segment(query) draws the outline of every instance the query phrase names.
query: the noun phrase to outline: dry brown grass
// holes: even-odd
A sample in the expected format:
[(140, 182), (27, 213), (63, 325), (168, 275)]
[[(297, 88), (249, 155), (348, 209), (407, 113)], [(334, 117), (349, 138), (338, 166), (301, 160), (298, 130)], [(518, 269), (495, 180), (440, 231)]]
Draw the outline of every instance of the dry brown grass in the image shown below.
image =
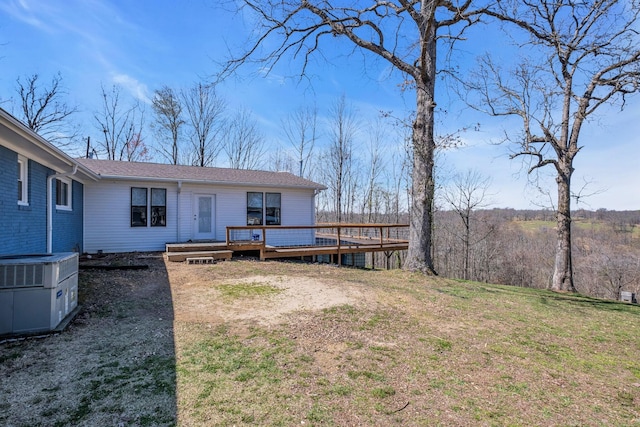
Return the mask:
[(294, 263), (237, 261), (208, 265), (164, 264), (160, 259), (146, 259), (151, 271), (83, 273), (81, 285), (84, 312), (66, 333), (41, 339), (0, 344), (0, 425), (281, 425), (389, 426), (461, 425), (640, 425), (640, 307), (534, 290), (446, 280), (397, 271), (369, 271)]

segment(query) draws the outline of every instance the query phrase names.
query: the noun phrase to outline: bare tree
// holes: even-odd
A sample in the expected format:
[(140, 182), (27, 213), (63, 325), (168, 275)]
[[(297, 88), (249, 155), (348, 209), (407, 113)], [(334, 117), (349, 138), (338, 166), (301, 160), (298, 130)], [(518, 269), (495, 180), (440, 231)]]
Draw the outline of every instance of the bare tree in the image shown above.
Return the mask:
[(257, 127), (257, 123), (251, 112), (245, 108), (236, 113), (229, 123), (225, 133), (225, 137), (224, 150), (227, 156), (230, 167), (236, 169), (257, 169), (263, 166), (265, 152), (264, 143), (264, 138)]
[[(397, 135), (403, 140), (403, 148), (400, 152), (392, 152), (390, 161), (391, 167), (385, 169), (386, 173), (387, 187), (391, 189), (388, 193), (388, 207), (387, 211), (394, 222), (399, 223), (403, 220), (402, 215), (407, 212), (404, 208), (404, 199), (409, 197), (410, 179), (411, 174), (410, 172), (412, 163), (411, 159), (410, 136), (405, 133)], [(407, 202), (407, 208), (411, 204)]]
[(329, 147), (325, 157), (325, 178), (332, 195), (333, 206), (336, 221), (341, 222), (349, 204), (349, 198), (345, 196), (349, 193), (351, 183), (349, 179), (352, 173), (353, 151), (354, 138), (357, 131), (357, 122), (355, 112), (348, 107), (344, 94), (335, 102), (330, 111), (330, 121), (328, 125), (329, 141)]
[(269, 156), (268, 166), (269, 170), (278, 172), (279, 171), (284, 171), (296, 174), (299, 169), (299, 165), (295, 165), (292, 156), (281, 147), (278, 147), (270, 153)]
[(52, 78), (49, 86), (40, 83), (38, 73), (24, 78), (24, 82), (18, 77), (16, 89), (20, 99), (21, 120), (31, 129), (47, 140), (61, 147), (66, 147), (73, 143), (78, 136), (78, 129), (70, 121), (71, 116), (79, 111), (77, 106), (72, 106), (63, 101), (65, 93), (62, 84), (62, 77), (60, 72)]
[(180, 98), (173, 89), (164, 85), (161, 89), (156, 90), (152, 100), (152, 104), (155, 114), (155, 125), (156, 133), (161, 141), (159, 150), (164, 157), (172, 164), (176, 165), (180, 163), (180, 149), (179, 145), (182, 128), (185, 123), (182, 114), (183, 106)]
[(144, 114), (137, 101), (129, 105), (123, 105), (121, 97), (121, 88), (115, 84), (109, 92), (101, 85), (102, 110), (93, 114), (98, 130), (103, 133), (104, 138), (100, 143), (109, 160), (143, 161), (149, 159), (149, 153), (142, 137), (142, 131), (144, 123)]
[(386, 136), (380, 122), (377, 122), (375, 126), (372, 126), (369, 136), (368, 155), (367, 182), (364, 194), (363, 207), (363, 221), (366, 214), (366, 222), (370, 223), (377, 222), (377, 215), (380, 209), (380, 193), (379, 180), (385, 167), (382, 152), (383, 143)]
[(224, 115), (226, 108), (226, 103), (216, 93), (215, 86), (211, 84), (198, 83), (182, 93), (182, 101), (187, 114), (187, 123), (190, 128), (190, 137), (192, 145), (191, 158), (192, 165), (204, 167), (213, 165), (222, 147), (221, 133), (224, 126)]
[(299, 167), (298, 173), (300, 177), (310, 178), (311, 172), (311, 158), (315, 143), (318, 137), (317, 130), (317, 110), (315, 106), (313, 107), (302, 107), (297, 109), (282, 120), (282, 129), (290, 145), (293, 147)]
[(444, 189), (442, 193), (443, 198), (448, 206), (455, 212), (461, 221), (463, 226), (463, 231), (460, 236), (463, 246), (463, 278), (470, 281), (470, 249), (473, 243), (483, 240), (487, 236), (476, 237), (475, 242), (472, 242), (472, 214), (475, 210), (486, 207), (487, 199), (487, 193), (490, 183), (489, 178), (484, 177), (477, 171), (473, 170), (469, 170), (465, 173), (455, 175), (450, 186)]
[[(409, 248), (404, 268), (429, 273), (435, 273), (431, 256), (431, 231), (434, 190), (433, 172), (435, 87), (436, 69), (436, 49), (439, 38), (439, 31), (443, 32), (441, 41), (452, 44), (467, 27), (476, 21), (470, 8), (472, 0), (448, 1), (404, 0), (374, 1), (362, 6), (354, 5), (333, 5), (331, 1), (243, 0), (243, 4), (257, 16), (255, 21), (260, 28), (255, 32), (256, 38), (243, 53), (228, 62), (222, 73), (223, 77), (249, 62), (259, 62), (268, 71), (279, 61), (290, 55), (301, 58), (301, 76), (305, 75), (307, 64), (314, 53), (322, 50), (323, 42), (329, 40), (329, 46), (335, 46), (337, 39), (349, 42), (358, 50), (384, 60), (404, 76), (404, 86), (416, 90), (416, 114), (413, 126), (413, 144), (414, 158)], [(266, 42), (276, 39), (272, 47), (263, 54)]]
[(588, 2), (545, 0), (528, 1), (516, 0), (500, 0), (486, 13), (505, 23), (513, 24), (512, 30), (522, 30), (525, 36), (526, 58), (513, 70), (502, 71), (490, 58), (484, 58), (474, 89), (481, 94), (480, 102), (488, 113), (497, 116), (515, 116), (522, 122), (522, 132), (517, 135), (509, 135), (507, 139), (517, 146), (511, 158), (526, 156), (532, 160), (529, 173), (549, 165), (555, 168), (557, 187), (557, 234), (555, 264), (551, 290), (576, 292), (573, 278), (571, 232), (571, 180), (574, 169), (574, 160), (580, 149), (580, 133), (586, 120), (605, 104), (621, 101), (624, 107), (625, 96), (640, 90), (640, 52), (637, 27), (639, 23), (640, 6), (635, 1), (617, 0), (599, 0)]

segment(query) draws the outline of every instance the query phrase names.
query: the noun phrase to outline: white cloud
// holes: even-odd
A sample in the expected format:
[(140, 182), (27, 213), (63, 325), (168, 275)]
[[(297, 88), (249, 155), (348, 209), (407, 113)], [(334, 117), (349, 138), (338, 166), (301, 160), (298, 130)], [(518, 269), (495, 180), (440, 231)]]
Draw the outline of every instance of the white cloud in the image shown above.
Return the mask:
[(286, 77), (273, 71), (271, 67), (264, 66), (259, 68), (258, 68), (257, 72), (259, 76), (261, 76), (266, 82), (270, 83), (274, 83), (283, 87), (286, 83)]
[(28, 25), (44, 31), (51, 32), (52, 30), (45, 22), (36, 15), (37, 8), (32, 8), (29, 1), (25, 0), (21, 0), (17, 1), (8, 1), (0, 2), (0, 10), (15, 20), (22, 21)]
[(123, 87), (127, 91), (136, 99), (141, 101), (147, 104), (151, 104), (151, 100), (149, 96), (150, 92), (146, 84), (141, 83), (136, 79), (130, 76), (123, 74), (114, 74), (112, 77), (113, 82), (118, 85)]

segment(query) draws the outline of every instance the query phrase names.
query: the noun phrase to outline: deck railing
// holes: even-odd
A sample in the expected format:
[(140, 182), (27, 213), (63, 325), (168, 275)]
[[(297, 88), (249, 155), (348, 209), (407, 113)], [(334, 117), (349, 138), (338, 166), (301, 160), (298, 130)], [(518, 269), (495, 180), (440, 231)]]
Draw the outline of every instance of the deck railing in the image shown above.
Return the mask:
[(338, 255), (337, 260), (340, 264), (340, 255), (349, 253), (405, 250), (408, 245), (408, 224), (332, 224), (323, 223), (311, 226), (227, 226), (226, 231), (226, 242), (229, 247), (238, 250), (259, 250), (261, 259), (278, 257), (332, 254)]

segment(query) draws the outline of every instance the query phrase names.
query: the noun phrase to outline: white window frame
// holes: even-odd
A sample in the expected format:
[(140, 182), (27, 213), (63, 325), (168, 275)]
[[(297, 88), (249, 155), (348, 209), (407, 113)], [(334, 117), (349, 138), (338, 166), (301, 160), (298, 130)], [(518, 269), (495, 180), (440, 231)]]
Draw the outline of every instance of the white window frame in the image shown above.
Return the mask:
[(19, 172), (18, 182), (21, 182), (22, 184), (21, 194), (18, 195), (18, 199), (17, 201), (18, 205), (27, 206), (29, 205), (28, 200), (28, 159), (22, 155), (18, 155), (18, 164)]
[[(72, 182), (69, 178), (60, 177), (56, 179), (56, 210), (65, 210), (72, 211)], [(58, 205), (58, 181), (66, 185), (66, 199), (67, 203), (62, 205)]]

